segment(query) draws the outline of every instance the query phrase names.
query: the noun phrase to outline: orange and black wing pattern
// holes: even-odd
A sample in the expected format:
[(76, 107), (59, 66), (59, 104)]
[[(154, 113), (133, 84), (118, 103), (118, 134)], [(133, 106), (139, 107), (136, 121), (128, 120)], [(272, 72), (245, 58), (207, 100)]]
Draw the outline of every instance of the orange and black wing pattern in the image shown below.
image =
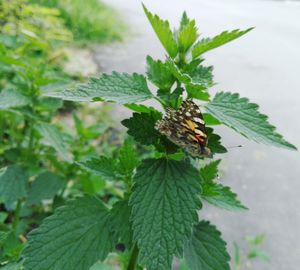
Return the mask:
[(207, 141), (208, 137), (206, 133), (205, 124), (202, 114), (198, 105), (191, 100), (185, 100), (177, 111), (172, 109), (168, 109), (164, 118), (156, 123), (156, 129), (162, 134), (166, 136), (173, 142), (179, 146), (184, 148), (187, 152), (196, 157), (211, 157), (211, 151), (207, 147)]

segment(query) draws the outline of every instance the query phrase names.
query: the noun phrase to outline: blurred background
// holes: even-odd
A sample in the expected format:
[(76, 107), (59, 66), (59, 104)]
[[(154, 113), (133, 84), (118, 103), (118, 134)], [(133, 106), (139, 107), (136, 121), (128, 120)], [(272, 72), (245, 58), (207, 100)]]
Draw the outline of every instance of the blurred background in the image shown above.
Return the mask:
[[(183, 11), (196, 20), (200, 32), (203, 37), (215, 35), (223, 31), (239, 28), (243, 29), (254, 26), (254, 30), (235, 41), (205, 54), (206, 65), (214, 65), (214, 78), (216, 83), (211, 92), (222, 91), (238, 92), (261, 106), (259, 110), (269, 116), (271, 122), (285, 138), (299, 148), (300, 144), (300, 122), (298, 118), (300, 114), (300, 68), (300, 1), (260, 0), (181, 0), (143, 0), (150, 11), (169, 21), (172, 27), (177, 26)], [(145, 73), (147, 54), (155, 58), (165, 58), (165, 53), (142, 10), (141, 2), (136, 0), (91, 0), (85, 1), (73, 0), (50, 0), (11, 1), (5, 0), (0, 5), (1, 45), (0, 86), (6, 89), (11, 73), (5, 65), (20, 65), (8, 59), (7, 48), (12, 55), (29, 53), (23, 48), (14, 47), (8, 37), (13, 30), (26, 29), (22, 33), (26, 38), (30, 37), (31, 46), (38, 46), (39, 56), (34, 55), (32, 67), (47, 64), (46, 77), (53, 79), (55, 83), (39, 80), (41, 91), (62, 88), (85, 80), (90, 75), (112, 71)], [(222, 156), (220, 181), (231, 187), (250, 211), (242, 212), (226, 212), (206, 205), (200, 214), (202, 218), (211, 220), (221, 230), (232, 254), (233, 242), (237, 242), (243, 250), (247, 248), (243, 238), (250, 235), (264, 234), (266, 239), (262, 247), (271, 259), (269, 263), (256, 261), (248, 269), (263, 270), (299, 270), (300, 261), (300, 153), (261, 145), (249, 141), (225, 127), (218, 127), (217, 132), (222, 135), (223, 145), (227, 147), (243, 145), (243, 148), (231, 148), (228, 153)], [(66, 129), (69, 133), (76, 126), (78, 134), (66, 139), (69, 145), (76, 145), (81, 135), (75, 113), (79, 114), (84, 123), (90, 123), (91, 129), (85, 130), (86, 138), (79, 142), (84, 145), (97, 141), (95, 149), (73, 149), (72, 155), (78, 158), (98, 151), (111, 152), (108, 148), (115, 143), (109, 140), (115, 136), (110, 131), (115, 128), (121, 135), (124, 130), (120, 127), (119, 121), (130, 115), (130, 111), (117, 106), (109, 105), (99, 111), (97, 106), (75, 108), (72, 104), (55, 104), (55, 113), (46, 116), (47, 121), (55, 116), (54, 121), (60, 129)], [(93, 177), (77, 171), (70, 165), (68, 171), (83, 192), (106, 192), (105, 183), (96, 183)], [(17, 155), (0, 142), (1, 162), (15, 161)], [(29, 3), (32, 7), (26, 11), (21, 24), (17, 13), (19, 2)], [(0, 116), (8, 114), (3, 92), (0, 92)], [(11, 19), (12, 28), (6, 29), (8, 14), (15, 14)], [(96, 136), (100, 133), (110, 139), (99, 140)], [(47, 108), (41, 109), (41, 102), (39, 109), (44, 118)], [(46, 24), (41, 23), (46, 17), (50, 20)], [(30, 78), (37, 75), (30, 69)], [(41, 55), (47, 59), (45, 63), (41, 61)], [(105, 122), (104, 126), (97, 125), (100, 121)], [(36, 10), (37, 5), (43, 9)], [(55, 9), (49, 11), (42, 8)], [(108, 109), (112, 109), (111, 113), (107, 113)]]

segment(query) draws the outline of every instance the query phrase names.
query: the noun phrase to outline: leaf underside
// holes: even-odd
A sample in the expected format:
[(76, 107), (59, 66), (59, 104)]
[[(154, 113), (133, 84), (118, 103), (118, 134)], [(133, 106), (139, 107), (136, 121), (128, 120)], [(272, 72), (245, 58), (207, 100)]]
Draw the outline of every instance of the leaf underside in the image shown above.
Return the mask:
[(76, 101), (88, 101), (101, 100), (109, 102), (115, 102), (121, 104), (125, 104), (139, 102), (146, 100), (152, 97), (152, 95), (147, 85), (145, 77), (141, 75), (135, 73), (131, 75), (126, 73), (111, 72), (113, 73), (109, 75), (107, 74), (103, 74), (98, 78), (91, 78), (89, 82), (85, 84), (81, 84), (74, 89), (67, 89), (61, 92), (47, 93), (46, 96), (57, 97), (65, 100)]
[(206, 104), (206, 110), (222, 123), (235, 130), (247, 138), (256, 141), (256, 142), (291, 149), (297, 149), (295, 146), (285, 140), (280, 134), (276, 133), (275, 128), (267, 120), (267, 116), (262, 114), (258, 110), (258, 104), (250, 103), (247, 98), (240, 98), (239, 94), (227, 92), (220, 92), (215, 95), (212, 101)]

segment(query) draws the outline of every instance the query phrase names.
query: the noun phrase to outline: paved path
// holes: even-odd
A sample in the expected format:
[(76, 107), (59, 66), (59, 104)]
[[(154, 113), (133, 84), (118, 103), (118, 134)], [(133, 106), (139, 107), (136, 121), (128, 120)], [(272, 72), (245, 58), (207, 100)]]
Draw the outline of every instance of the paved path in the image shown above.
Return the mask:
[[(170, 19), (172, 25), (176, 25), (183, 10), (187, 11), (188, 15), (196, 19), (200, 31), (205, 35), (212, 35), (228, 29), (256, 26), (255, 30), (239, 40), (206, 54), (207, 63), (215, 66), (215, 80), (219, 83), (213, 90), (236, 91), (260, 104), (262, 112), (270, 116), (270, 120), (288, 140), (300, 147), (300, 72), (299, 68), (300, 58), (300, 2), (277, 1), (207, 0), (161, 0), (143, 1), (149, 9), (162, 17)], [(224, 157), (222, 164), (223, 175), (220, 180), (238, 193), (242, 202), (250, 208), (249, 212), (239, 213), (232, 213), (205, 206), (201, 215), (218, 225), (225, 239), (230, 243), (235, 240), (239, 241), (243, 236), (266, 232), (267, 238), (264, 247), (271, 257), (272, 265), (255, 264), (252, 269), (259, 270), (300, 270), (300, 153), (255, 144), (226, 128), (219, 128), (225, 146), (242, 144), (246, 147), (233, 149)], [(133, 37), (124, 44), (118, 44), (108, 47), (97, 47), (96, 52), (97, 60), (106, 72), (114, 70), (130, 72), (145, 72), (145, 56), (149, 54), (155, 57), (164, 58), (164, 52), (144, 15), (139, 1), (129, 0), (106, 0), (120, 10), (128, 24), (132, 25)]]

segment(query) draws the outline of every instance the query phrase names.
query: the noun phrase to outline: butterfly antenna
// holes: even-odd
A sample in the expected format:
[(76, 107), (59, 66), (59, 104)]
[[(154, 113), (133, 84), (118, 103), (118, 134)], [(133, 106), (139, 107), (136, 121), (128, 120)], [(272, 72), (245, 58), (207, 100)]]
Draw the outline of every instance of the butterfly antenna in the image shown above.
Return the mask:
[(237, 146), (233, 146), (225, 147), (228, 149), (237, 148), (244, 147), (244, 145), (235, 145)]

